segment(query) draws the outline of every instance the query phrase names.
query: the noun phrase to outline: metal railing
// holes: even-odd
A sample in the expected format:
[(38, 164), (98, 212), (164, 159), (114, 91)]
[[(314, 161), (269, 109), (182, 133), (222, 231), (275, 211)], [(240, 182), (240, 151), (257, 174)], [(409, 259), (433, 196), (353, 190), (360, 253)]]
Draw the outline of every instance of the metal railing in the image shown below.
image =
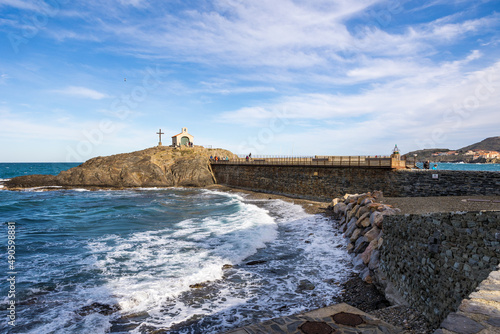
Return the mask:
[(224, 157), (217, 160), (215, 158), (211, 160), (211, 164), (242, 165), (280, 165), (303, 166), (319, 166), (342, 167), (367, 167), (390, 168), (406, 168), (406, 161), (392, 158), (388, 156), (320, 156), (298, 157), (276, 156), (261, 156), (243, 157), (239, 156), (228, 160)]

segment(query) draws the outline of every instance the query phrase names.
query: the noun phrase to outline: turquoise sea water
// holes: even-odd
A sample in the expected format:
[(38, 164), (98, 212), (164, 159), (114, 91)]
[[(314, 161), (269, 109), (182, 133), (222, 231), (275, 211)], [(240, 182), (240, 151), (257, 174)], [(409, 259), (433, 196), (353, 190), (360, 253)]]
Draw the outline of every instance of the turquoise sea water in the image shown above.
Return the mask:
[[(444, 170), (454, 170), (475, 171), (500, 171), (500, 164), (480, 164), (460, 163), (437, 163), (437, 169)], [(431, 164), (431, 168), (433, 165), (435, 164)]]
[[(345, 279), (351, 270), (341, 237), (337, 236), (331, 222), (322, 216), (306, 214), (301, 207), (281, 200), (256, 200), (240, 195), (201, 189), (168, 188), (109, 191), (87, 191), (83, 189), (46, 191), (34, 189), (19, 192), (0, 190), (0, 260), (4, 284), (0, 290), (1, 333), (147, 333), (164, 328), (169, 333), (217, 333), (253, 322), (328, 305), (339, 292), (338, 283)], [(0, 179), (35, 173), (55, 174), (76, 164), (0, 164)], [(9, 269), (8, 237), (15, 235), (14, 258)], [(15, 327), (8, 324), (9, 304), (15, 302)], [(312, 290), (303, 289), (309, 282), (316, 287)], [(14, 288), (15, 297), (8, 296)], [(11, 276), (15, 277), (14, 281), (6, 281)]]
[[(444, 163), (440, 162), (436, 163), (432, 162), (430, 164), (431, 169), (437, 163), (437, 170), (450, 170), (473, 171), (500, 171), (500, 164), (483, 164), (461, 163)], [(417, 167), (421, 169), (423, 168), (423, 162), (418, 162)]]

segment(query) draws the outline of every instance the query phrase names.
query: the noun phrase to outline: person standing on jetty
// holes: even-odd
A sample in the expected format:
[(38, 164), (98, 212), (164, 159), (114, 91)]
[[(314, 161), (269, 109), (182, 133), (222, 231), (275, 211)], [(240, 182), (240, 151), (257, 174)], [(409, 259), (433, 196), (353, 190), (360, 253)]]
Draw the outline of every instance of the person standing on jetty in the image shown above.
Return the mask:
[(430, 162), (428, 159), (425, 163), (424, 161), (423, 168), (426, 169), (430, 169)]

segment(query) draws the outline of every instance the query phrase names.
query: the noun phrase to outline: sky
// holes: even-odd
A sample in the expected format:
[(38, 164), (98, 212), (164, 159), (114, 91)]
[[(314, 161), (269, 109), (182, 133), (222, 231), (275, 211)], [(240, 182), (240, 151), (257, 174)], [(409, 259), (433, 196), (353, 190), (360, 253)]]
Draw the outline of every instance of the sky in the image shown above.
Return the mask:
[(459, 148), (500, 134), (500, 2), (496, 0), (431, 0), (427, 1), (385, 0), (215, 0), (211, 1), (195, 0), (92, 0), (82, 1), (54, 0), (0, 0), (0, 162), (81, 162), (93, 157), (136, 151), (157, 145), (159, 128), (164, 134), (161, 140), (165, 146), (185, 126), (194, 137), (194, 144), (228, 149), (234, 153), (258, 155), (389, 155), (396, 144), (402, 153), (425, 148)]

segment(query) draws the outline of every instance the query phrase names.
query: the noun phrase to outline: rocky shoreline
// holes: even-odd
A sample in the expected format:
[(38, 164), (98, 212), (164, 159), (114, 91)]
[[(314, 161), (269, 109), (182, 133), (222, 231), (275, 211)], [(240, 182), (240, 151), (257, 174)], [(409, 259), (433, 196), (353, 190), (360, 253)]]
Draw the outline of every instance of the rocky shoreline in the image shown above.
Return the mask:
[[(355, 307), (393, 325), (404, 329), (404, 333), (419, 334), (433, 333), (432, 325), (415, 310), (409, 306), (398, 304), (398, 298), (391, 294), (387, 295), (387, 286), (380, 285), (380, 277), (374, 285), (378, 261), (377, 252), (383, 241), (383, 217), (387, 215), (413, 213), (421, 214), (435, 212), (494, 210), (500, 209), (500, 196), (455, 196), (408, 198), (401, 197), (395, 198), (385, 198), (382, 193), (377, 192), (358, 195), (349, 195), (335, 199), (331, 203), (312, 201), (275, 194), (265, 193), (213, 184), (204, 188), (221, 191), (246, 194), (252, 198), (263, 199), (280, 199), (295, 204), (301, 205), (308, 214), (320, 214), (332, 217), (335, 221), (340, 232), (344, 233), (348, 240), (347, 249), (353, 255), (355, 270), (360, 272), (341, 285), (342, 289), (342, 294), (335, 298), (335, 303), (346, 303)], [(87, 186), (86, 188), (93, 190), (106, 188), (112, 189), (135, 188), (133, 187), (115, 187)], [(69, 186), (64, 186), (56, 189), (75, 187)], [(394, 306), (390, 306), (390, 302), (386, 298), (390, 299)], [(48, 186), (46, 190), (54, 190)]]
[[(413, 213), (422, 214), (436, 212), (495, 210), (500, 209), (500, 196), (456, 196), (405, 198), (385, 198), (382, 193), (375, 192), (358, 195), (347, 195), (342, 198), (335, 199), (330, 203), (305, 200), (274, 194), (263, 193), (220, 186), (212, 186), (222, 191), (244, 193), (254, 198), (269, 199), (280, 199), (300, 205), (310, 214), (320, 214), (332, 217), (340, 232), (347, 231), (350, 222), (350, 237), (347, 237), (347, 249), (352, 253), (354, 265), (358, 264), (359, 274), (355, 274), (347, 281), (341, 284), (342, 293), (333, 300), (337, 303), (346, 303), (372, 315), (390, 324), (403, 329), (406, 334), (429, 334), (435, 332), (435, 326), (428, 321), (421, 313), (405, 303), (391, 287), (387, 288), (387, 282), (379, 282), (384, 277), (377, 272), (378, 262), (377, 251), (383, 241), (383, 217), (387, 215)], [(386, 298), (392, 299), (390, 303)]]
[(67, 189), (78, 187), (94, 190), (99, 189), (120, 189), (138, 187), (171, 187), (175, 186), (190, 187), (205, 187), (216, 183), (209, 160), (211, 156), (221, 156), (233, 158), (233, 154), (227, 150), (219, 149), (208, 149), (198, 146), (187, 148), (183, 147), (177, 148), (165, 146), (158, 146), (139, 151), (93, 158), (76, 167), (63, 171), (57, 175), (28, 175), (15, 177), (3, 183), (6, 190), (20, 190), (28, 188), (38, 187), (47, 190), (57, 187)]
[[(415, 310), (408, 306), (392, 306), (383, 293), (381, 293), (374, 283), (370, 283), (363, 281), (358, 273), (353, 273), (351, 277), (345, 282), (341, 283), (342, 293), (333, 299), (335, 303), (346, 303), (372, 315), (392, 325), (403, 328), (407, 334), (429, 334), (433, 332), (431, 325)], [(275, 194), (265, 193), (219, 185), (214, 185), (207, 188), (210, 189), (233, 193), (240, 193), (245, 194), (251, 198), (262, 199), (278, 199), (302, 206), (305, 211), (310, 214), (321, 214), (333, 218), (333, 212), (331, 209), (331, 203), (306, 200)]]

